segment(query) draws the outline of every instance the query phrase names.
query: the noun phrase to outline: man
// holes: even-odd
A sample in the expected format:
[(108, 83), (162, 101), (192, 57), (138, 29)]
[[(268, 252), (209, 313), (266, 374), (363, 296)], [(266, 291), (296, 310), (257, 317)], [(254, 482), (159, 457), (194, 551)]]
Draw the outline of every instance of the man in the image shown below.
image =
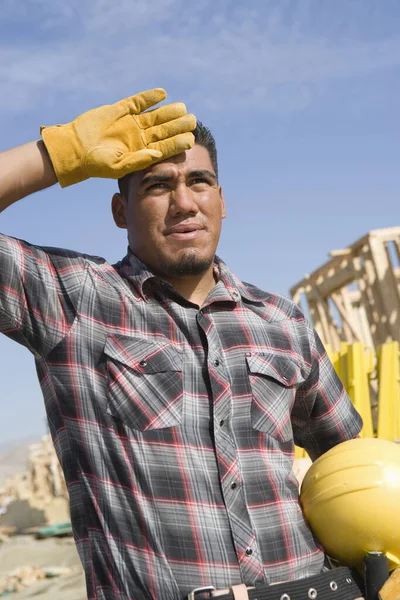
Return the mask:
[[(362, 423), (339, 381), (318, 338), (297, 306), (288, 300), (239, 281), (215, 254), (226, 208), (218, 176), (215, 143), (209, 131), (186, 112), (181, 103), (144, 112), (165, 97), (163, 91), (155, 90), (84, 114), (71, 124), (42, 129), (43, 140), (0, 154), (0, 209), (29, 194), (54, 184), (70, 185), (92, 176), (119, 178), (120, 191), (111, 200), (115, 224), (128, 230), (129, 254), (113, 267), (103, 259), (64, 250), (40, 248), (6, 236), (0, 237), (0, 330), (33, 352), (54, 442), (67, 480), (75, 540), (85, 569), (89, 599), (134, 599), (181, 600), (195, 588), (213, 587), (220, 590), (236, 585), (236, 598), (248, 586), (303, 579), (321, 573), (325, 555), (305, 524), (298, 500), (298, 486), (292, 471), (294, 443), (304, 446), (313, 458), (359, 433)], [(209, 593), (196, 593), (195, 598), (209, 597)]]

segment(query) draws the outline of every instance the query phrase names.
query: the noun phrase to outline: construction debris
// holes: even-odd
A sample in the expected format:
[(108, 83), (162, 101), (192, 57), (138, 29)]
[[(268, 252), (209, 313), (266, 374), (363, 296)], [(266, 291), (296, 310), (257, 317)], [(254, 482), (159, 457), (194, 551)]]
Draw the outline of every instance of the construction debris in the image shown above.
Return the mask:
[(1, 534), (0, 532), (0, 544), (7, 543), (10, 539), (11, 538), (7, 535)]
[(42, 438), (41, 442), (30, 447), (27, 463), (27, 470), (22, 473), (18, 473), (6, 480), (0, 491), (0, 532), (3, 527), (13, 527), (19, 531), (32, 527), (49, 524), (62, 523), (69, 520), (69, 509), (68, 494), (66, 485), (51, 437), (47, 435)]
[(3, 582), (0, 582), (0, 596), (6, 595), (15, 592), (21, 591), (25, 588), (28, 587), (37, 581), (45, 578), (45, 571), (35, 566), (31, 566), (29, 567), (21, 567), (13, 571), (6, 576)]
[(15, 532), (15, 528), (11, 528), (3, 527), (5, 528), (0, 528), (0, 545), (6, 543), (10, 541), (11, 537)]
[(8, 537), (16, 533), (16, 528), (14, 527), (0, 527), (0, 535), (7, 537)]
[(15, 592), (19, 592), (37, 582), (46, 578), (58, 577), (70, 574), (73, 570), (72, 568), (60, 567), (52, 567), (44, 569), (34, 565), (32, 566), (28, 566), (20, 567), (9, 573), (0, 583), (0, 597), (8, 595)]
[(42, 539), (50, 537), (63, 537), (72, 535), (73, 531), (72, 529), (72, 525), (70, 521), (63, 523), (58, 523), (49, 527), (43, 528), (36, 532), (36, 539)]

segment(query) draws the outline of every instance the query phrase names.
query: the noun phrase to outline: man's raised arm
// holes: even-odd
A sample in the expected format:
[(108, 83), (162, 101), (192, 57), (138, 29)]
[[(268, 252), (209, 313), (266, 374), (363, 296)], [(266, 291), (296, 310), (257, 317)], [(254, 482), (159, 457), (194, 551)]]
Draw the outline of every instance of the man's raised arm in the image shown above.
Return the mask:
[[(29, 143), (0, 154), (0, 211), (22, 198), (59, 182), (62, 188), (92, 177), (120, 178), (129, 173), (146, 168), (153, 163), (190, 149), (194, 143), (192, 131), (196, 126), (195, 116), (186, 114), (185, 104), (176, 103), (148, 110), (166, 98), (165, 90), (154, 89), (84, 113), (71, 123), (41, 128), (42, 141)], [(29, 348), (37, 356), (46, 356), (68, 332), (74, 321), (81, 283), (84, 279), (85, 260), (82, 254), (59, 250), (54, 256), (46, 249), (0, 234), (0, 332)], [(62, 280), (60, 271), (68, 266), (68, 280)]]
[(33, 193), (49, 187), (55, 184), (57, 180), (51, 161), (42, 140), (28, 143), (4, 152), (0, 153), (0, 212), (15, 202)]
[(186, 114), (186, 106), (181, 103), (170, 104), (148, 111), (152, 107), (166, 98), (166, 92), (161, 89), (153, 89), (125, 99), (112, 105), (103, 106), (84, 113), (71, 123), (41, 128), (42, 141), (34, 142), (0, 153), (0, 212), (21, 198), (59, 182), (63, 188), (92, 177), (118, 179), (131, 172), (144, 169), (156, 162), (190, 149), (194, 143), (193, 130), (197, 124), (194, 115)]

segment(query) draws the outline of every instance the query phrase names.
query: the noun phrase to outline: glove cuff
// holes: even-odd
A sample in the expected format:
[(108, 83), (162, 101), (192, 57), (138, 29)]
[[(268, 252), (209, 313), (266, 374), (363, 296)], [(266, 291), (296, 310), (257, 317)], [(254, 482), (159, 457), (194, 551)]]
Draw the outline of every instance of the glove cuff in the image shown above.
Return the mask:
[(73, 124), (69, 124), (50, 126), (41, 126), (40, 133), (52, 163), (56, 176), (61, 187), (64, 188), (88, 179), (88, 175), (85, 174), (84, 151), (73, 129)]

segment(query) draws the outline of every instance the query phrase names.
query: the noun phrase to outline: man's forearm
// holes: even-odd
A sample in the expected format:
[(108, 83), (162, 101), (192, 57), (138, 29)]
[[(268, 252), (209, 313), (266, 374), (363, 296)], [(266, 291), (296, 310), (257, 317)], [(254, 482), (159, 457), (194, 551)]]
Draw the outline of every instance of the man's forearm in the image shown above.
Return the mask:
[(35, 141), (0, 153), (0, 212), (17, 201), (33, 193), (44, 189), (58, 182), (53, 167), (46, 149), (42, 141)]

